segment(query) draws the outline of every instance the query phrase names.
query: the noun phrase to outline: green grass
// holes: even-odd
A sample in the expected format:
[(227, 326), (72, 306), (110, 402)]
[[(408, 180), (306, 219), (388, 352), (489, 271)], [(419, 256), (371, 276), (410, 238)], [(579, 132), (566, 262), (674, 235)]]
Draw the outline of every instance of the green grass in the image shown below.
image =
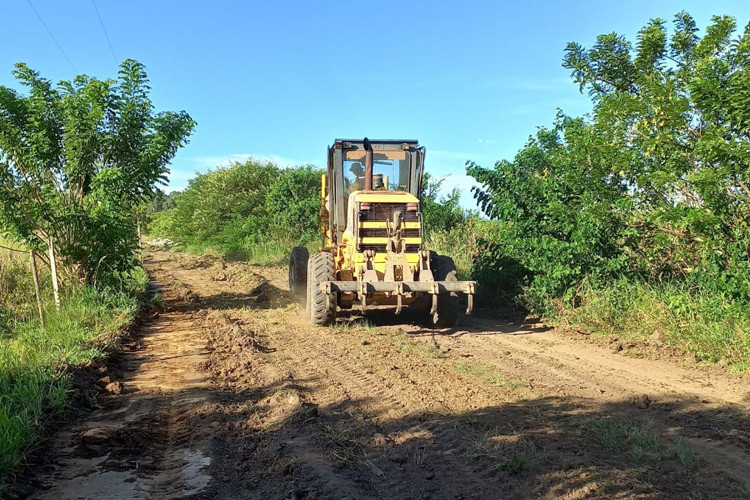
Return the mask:
[(457, 363), (455, 366), (456, 371), (463, 374), (469, 374), (475, 376), (492, 385), (512, 389), (518, 388), (522, 386), (520, 382), (507, 379), (496, 369), (488, 365), (481, 363), (472, 363), (463, 361)]
[[(0, 339), (11, 330), (16, 322), (23, 321), (38, 316), (32, 275), (30, 271), (29, 254), (14, 252), (0, 248)], [(51, 283), (48, 272), (44, 269), (42, 263), (38, 259), (40, 284), (45, 299), (51, 299)], [(0, 244), (14, 248), (20, 248), (20, 245), (5, 241), (0, 237)]]
[[(101, 358), (117, 343), (122, 327), (132, 320), (138, 303), (133, 294), (87, 288), (68, 292), (64, 297), (59, 312), (50, 304), (46, 304), (45, 328), (34, 318), (15, 323), (0, 340), (0, 496), (12, 473), (44, 435), (46, 425), (63, 416), (69, 402), (71, 387), (67, 374), (70, 368)], [(129, 285), (144, 291), (147, 284), (145, 273), (133, 273), (138, 282)]]
[(425, 243), (426, 248), (434, 251), (441, 255), (446, 255), (453, 258), (459, 279), (471, 279), (471, 273), (474, 262), (481, 251), (480, 240), (485, 239), (490, 239), (501, 230), (501, 226), (495, 221), (471, 219), (457, 225), (448, 231), (431, 230), (427, 227)]
[(700, 294), (676, 285), (653, 286), (624, 279), (610, 284), (606, 288), (582, 287), (580, 294), (580, 303), (579, 307), (562, 306), (560, 314), (569, 321), (595, 333), (617, 336), (624, 340), (646, 340), (657, 331), (664, 336), (668, 344), (693, 354), (700, 360), (710, 362), (725, 360), (733, 371), (744, 371), (750, 367), (750, 310), (732, 302), (726, 297), (708, 294)]
[(588, 420), (584, 424), (587, 435), (591, 440), (613, 454), (618, 455), (625, 455), (634, 460), (641, 460), (645, 459), (658, 460), (672, 458), (676, 459), (686, 468), (692, 468), (702, 461), (702, 457), (683, 439), (679, 436), (671, 445), (660, 436), (651, 421), (627, 421), (616, 418), (608, 418), (602, 417)]
[(402, 353), (409, 355), (415, 354), (422, 357), (434, 359), (439, 359), (445, 356), (444, 352), (440, 350), (437, 346), (415, 341), (402, 334), (395, 337), (394, 340), (394, 344)]
[(490, 462), (494, 471), (514, 476), (520, 474), (526, 467), (529, 461), (533, 460), (537, 450), (533, 442), (525, 437), (519, 435), (514, 432), (506, 436), (497, 430), (484, 432), (477, 437), (469, 448), (468, 458), (477, 458), (486, 460)]
[(672, 446), (667, 450), (666, 457), (674, 457), (686, 468), (692, 468), (699, 464), (704, 458), (695, 450), (682, 438), (678, 438)]
[(658, 436), (652, 424), (648, 422), (627, 422), (619, 419), (609, 418), (597, 418), (586, 421), (585, 426), (591, 438), (609, 452), (619, 455), (625, 453), (633, 459), (641, 459), (647, 456), (661, 456), (666, 448)]

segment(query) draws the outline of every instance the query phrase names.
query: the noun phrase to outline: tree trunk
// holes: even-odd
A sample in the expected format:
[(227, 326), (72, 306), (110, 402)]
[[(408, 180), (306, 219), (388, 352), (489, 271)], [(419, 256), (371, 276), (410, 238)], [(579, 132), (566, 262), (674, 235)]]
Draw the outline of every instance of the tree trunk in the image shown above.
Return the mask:
[(59, 311), (60, 307), (59, 285), (54, 247), (54, 240), (52, 236), (50, 236), (48, 245), (49, 249), (49, 255), (52, 278), (53, 289), (55, 306)]
[(40, 288), (39, 283), (38, 272), (34, 250), (30, 250), (30, 261), (34, 284), (35, 289), (35, 293), (39, 316), (42, 327), (46, 326), (45, 325), (44, 320), (44, 314), (42, 301)]

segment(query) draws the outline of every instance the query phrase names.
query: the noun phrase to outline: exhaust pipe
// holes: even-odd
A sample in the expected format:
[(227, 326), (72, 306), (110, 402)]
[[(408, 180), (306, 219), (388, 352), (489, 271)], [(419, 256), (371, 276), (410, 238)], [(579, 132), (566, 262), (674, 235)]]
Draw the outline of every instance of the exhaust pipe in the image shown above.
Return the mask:
[(364, 191), (371, 191), (373, 188), (373, 150), (371, 145), (369, 139), (365, 137), (363, 143), (364, 141), (364, 147), (366, 151), (365, 164), (365, 180)]

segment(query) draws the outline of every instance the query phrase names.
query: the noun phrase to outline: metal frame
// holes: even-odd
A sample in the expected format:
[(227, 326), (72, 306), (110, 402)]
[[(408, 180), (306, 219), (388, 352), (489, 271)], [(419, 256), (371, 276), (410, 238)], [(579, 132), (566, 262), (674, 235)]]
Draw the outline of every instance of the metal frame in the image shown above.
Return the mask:
[[(398, 309), (400, 310), (401, 297), (405, 294), (414, 292), (427, 293), (433, 296), (433, 304), (439, 294), (446, 293), (463, 293), (467, 295), (468, 302), (466, 314), (470, 314), (473, 308), (473, 297), (475, 293), (476, 282), (472, 281), (358, 281), (326, 281), (320, 283), (320, 290), (329, 295), (338, 292), (356, 292), (362, 297), (375, 293), (390, 293), (396, 296), (398, 301)], [(435, 309), (434, 304), (432, 315)]]
[[(427, 253), (422, 250), (421, 268), (419, 277), (420, 281), (379, 281), (374, 269), (368, 266), (362, 279), (348, 281), (334, 280), (320, 283), (320, 290), (326, 294), (328, 300), (335, 300), (336, 293), (356, 293), (361, 304), (362, 312), (366, 309), (368, 296), (377, 293), (384, 293), (397, 299), (396, 314), (400, 313), (403, 297), (409, 298), (414, 293), (432, 295), (431, 315), (437, 311), (437, 299), (440, 294), (451, 293), (465, 293), (468, 299), (467, 315), (472, 311), (476, 283), (472, 281), (434, 281)], [(327, 182), (330, 199), (330, 209), (328, 225), (334, 247), (341, 244), (346, 225), (347, 211), (343, 204), (345, 190), (343, 168), (344, 150), (366, 150), (364, 139), (335, 139), (334, 143), (328, 150)], [(426, 150), (415, 140), (366, 140), (375, 152), (400, 148), (409, 155), (410, 173), (408, 181), (408, 192), (421, 201), (423, 173)], [(420, 238), (423, 243), (423, 221), (421, 211), (419, 215)], [(356, 210), (354, 225), (358, 234), (360, 210)], [(414, 279), (413, 275), (409, 274), (407, 278)], [(389, 275), (389, 279), (394, 280), (393, 275)]]

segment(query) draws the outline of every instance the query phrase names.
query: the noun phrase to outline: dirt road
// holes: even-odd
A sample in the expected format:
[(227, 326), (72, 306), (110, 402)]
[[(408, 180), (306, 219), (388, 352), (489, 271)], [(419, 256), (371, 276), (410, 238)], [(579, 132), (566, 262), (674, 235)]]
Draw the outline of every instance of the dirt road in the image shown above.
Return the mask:
[(686, 361), (655, 341), (638, 345), (604, 341), (538, 324), (515, 324), (483, 318), (464, 318), (457, 329), (433, 331), (413, 323), (398, 325), (387, 315), (344, 315), (334, 328), (309, 327), (301, 308), (286, 291), (286, 270), (157, 252), (146, 264), (155, 281), (162, 286), (165, 311), (145, 327), (139, 342), (123, 357), (122, 394), (107, 396), (85, 421), (59, 435), (51, 453), (49, 473), (37, 476), (33, 498), (475, 498), (750, 498), (750, 379)]

